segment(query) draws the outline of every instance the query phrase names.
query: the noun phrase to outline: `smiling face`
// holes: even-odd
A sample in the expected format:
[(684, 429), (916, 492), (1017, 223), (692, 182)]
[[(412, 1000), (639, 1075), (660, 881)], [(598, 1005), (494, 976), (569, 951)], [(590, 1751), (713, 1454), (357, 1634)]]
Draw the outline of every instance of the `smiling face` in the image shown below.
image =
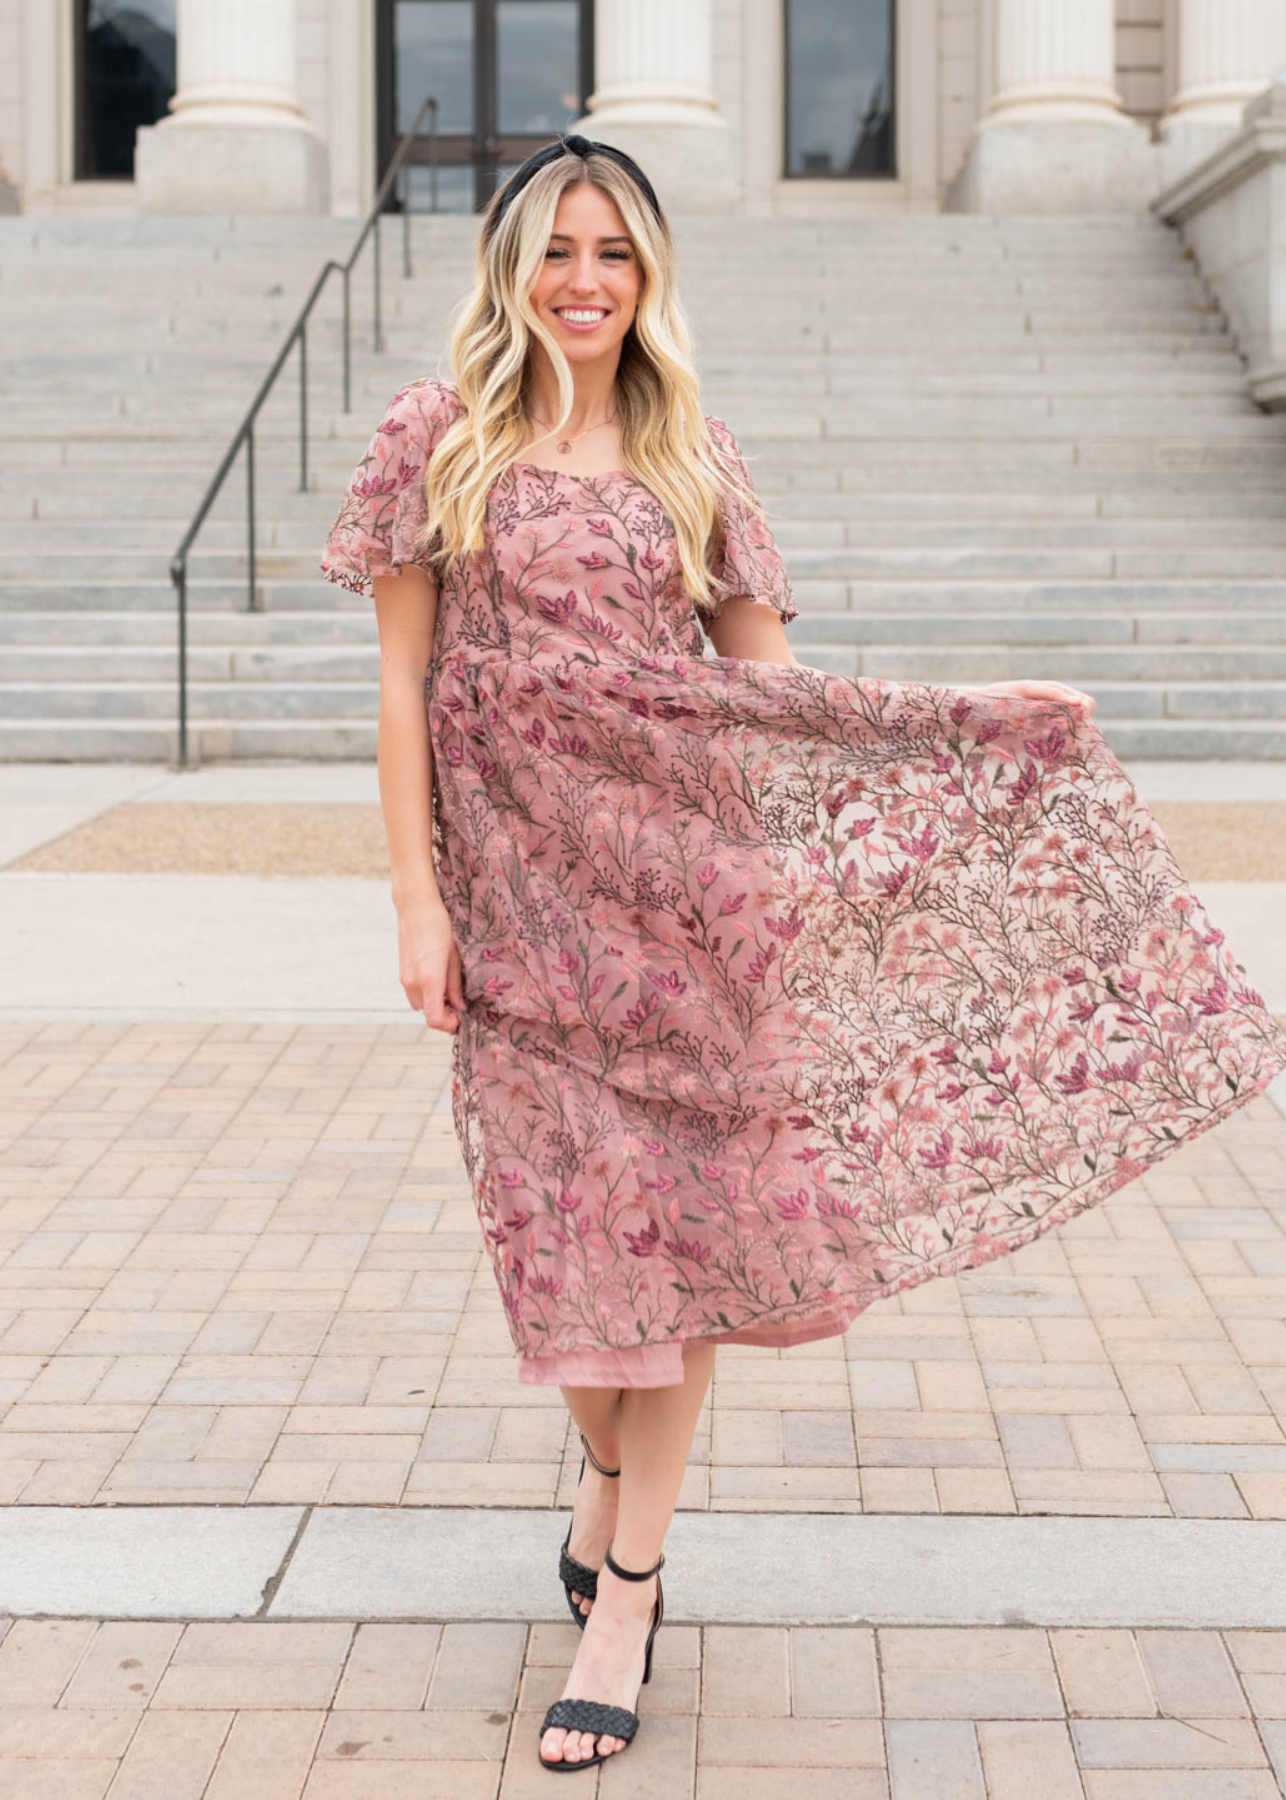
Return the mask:
[(563, 192), (557, 207), (541, 273), (531, 293), (532, 304), (556, 337), (566, 357), (573, 365), (617, 355), (635, 314), (642, 283), (641, 267), (617, 205), (603, 190), (589, 183), (581, 183)]

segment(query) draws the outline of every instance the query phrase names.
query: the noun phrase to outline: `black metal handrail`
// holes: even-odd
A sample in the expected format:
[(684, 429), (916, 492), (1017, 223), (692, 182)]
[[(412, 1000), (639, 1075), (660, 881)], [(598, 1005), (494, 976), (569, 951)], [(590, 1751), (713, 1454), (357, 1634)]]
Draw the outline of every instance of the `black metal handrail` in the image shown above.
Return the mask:
[[(234, 436), (169, 566), (178, 601), (178, 687), (179, 723), (178, 766), (187, 767), (187, 590), (188, 554), (243, 444), (246, 451), (247, 505), (248, 611), (259, 611), (256, 588), (256, 542), (254, 428), (257, 417), (296, 342), (299, 346), (299, 417), (300, 493), (308, 490), (308, 381), (307, 322), (332, 273), (339, 272), (343, 279), (343, 411), (351, 411), (351, 274), (369, 235), (374, 235), (373, 270), (373, 347), (376, 354), (384, 353), (379, 223), (384, 204), (427, 115), (432, 116), (429, 129), (430, 211), (437, 209), (437, 97), (426, 96), (411, 125), (398, 144), (348, 258), (342, 263), (330, 258), (321, 269), (306, 300)], [(409, 195), (402, 193), (404, 280), (412, 275)]]

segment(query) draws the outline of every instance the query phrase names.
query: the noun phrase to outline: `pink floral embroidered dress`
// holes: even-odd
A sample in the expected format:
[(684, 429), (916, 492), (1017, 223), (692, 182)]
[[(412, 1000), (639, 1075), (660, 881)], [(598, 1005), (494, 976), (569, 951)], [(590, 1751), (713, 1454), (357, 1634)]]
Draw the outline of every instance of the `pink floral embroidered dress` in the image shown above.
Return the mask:
[[(831, 1336), (878, 1298), (997, 1258), (1081, 1213), (1255, 1096), (1286, 1064), (1286, 1040), (1177, 866), (1164, 837), (1094, 724), (1066, 705), (703, 654), (705, 637), (678, 570), (672, 526), (652, 493), (624, 468), (591, 478), (517, 462), (490, 492), (486, 551), (442, 582), (425, 694), (436, 771), (434, 847), (438, 879), (462, 956), (467, 1010), (452, 1043), (453, 1119), (524, 1381), (649, 1386), (680, 1382), (682, 1344), (700, 1339), (776, 1346)], [(324, 550), (324, 575), (358, 592), (413, 559), (427, 457), (461, 406), (453, 384), (426, 377), (395, 395), (346, 494)], [(783, 563), (765, 525), (729, 495), (720, 594), (749, 594), (791, 620), (797, 610)], [(747, 468), (725, 423), (710, 417), (711, 430)]]

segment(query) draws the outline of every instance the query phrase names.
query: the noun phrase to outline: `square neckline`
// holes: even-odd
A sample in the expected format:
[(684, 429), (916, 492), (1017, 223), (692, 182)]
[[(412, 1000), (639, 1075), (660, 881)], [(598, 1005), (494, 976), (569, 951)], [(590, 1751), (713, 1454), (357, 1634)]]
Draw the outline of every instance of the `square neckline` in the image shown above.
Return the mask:
[(581, 481), (605, 479), (609, 476), (624, 474), (631, 476), (632, 472), (623, 466), (590, 474), (580, 474), (556, 467), (536, 464), (519, 460), (515, 460), (508, 465), (509, 470), (523, 469), (544, 474), (550, 474)]

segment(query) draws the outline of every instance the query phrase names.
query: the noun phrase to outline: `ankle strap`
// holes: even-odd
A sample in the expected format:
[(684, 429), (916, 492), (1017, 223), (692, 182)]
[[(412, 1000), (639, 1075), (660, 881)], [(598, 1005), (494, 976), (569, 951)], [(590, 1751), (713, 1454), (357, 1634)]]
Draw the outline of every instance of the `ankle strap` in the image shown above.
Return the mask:
[(665, 1561), (664, 1552), (653, 1567), (644, 1571), (636, 1571), (625, 1568), (615, 1560), (609, 1543), (604, 1553), (605, 1564), (619, 1577), (630, 1580), (644, 1580), (659, 1572)]
[(592, 1465), (603, 1475), (616, 1477), (620, 1475), (620, 1469), (611, 1470), (606, 1468), (599, 1462), (587, 1440), (582, 1430), (579, 1435), (585, 1453)]

